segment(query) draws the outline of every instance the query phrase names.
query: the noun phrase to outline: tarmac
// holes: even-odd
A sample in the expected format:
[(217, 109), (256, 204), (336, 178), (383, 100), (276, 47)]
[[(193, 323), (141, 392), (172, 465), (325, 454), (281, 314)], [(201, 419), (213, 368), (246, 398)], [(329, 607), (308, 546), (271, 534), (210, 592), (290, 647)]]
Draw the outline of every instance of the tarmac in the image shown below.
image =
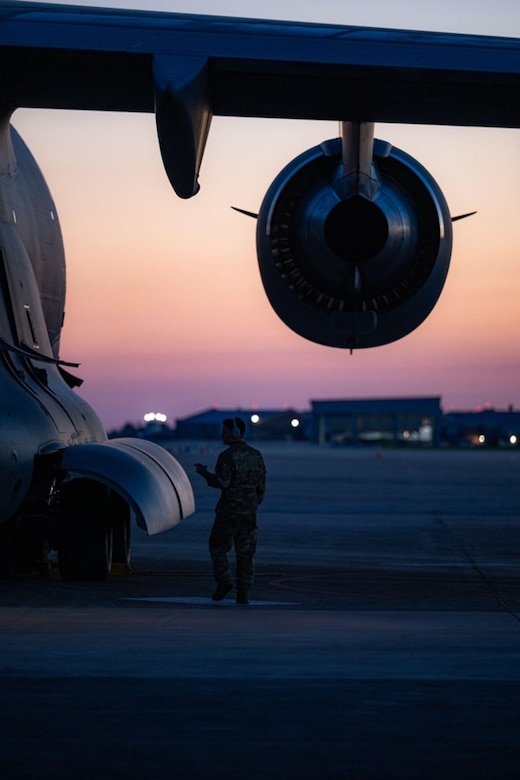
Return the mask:
[(149, 538), (136, 527), (132, 539), (132, 573), (102, 582), (62, 582), (56, 569), (51, 579), (0, 581), (0, 774), (1, 778), (158, 779), (322, 779), (506, 780), (520, 777), (520, 450), (443, 450), (316, 447), (308, 444), (261, 444), (268, 471), (268, 491), (260, 512), (255, 586), (249, 606), (236, 605), (233, 592), (222, 603), (211, 602), (213, 586), (207, 544), (217, 493), (195, 474), (193, 463), (200, 460), (213, 468), (220, 445), (189, 443), (170, 447), (189, 473), (196, 493), (197, 512), (168, 533)]

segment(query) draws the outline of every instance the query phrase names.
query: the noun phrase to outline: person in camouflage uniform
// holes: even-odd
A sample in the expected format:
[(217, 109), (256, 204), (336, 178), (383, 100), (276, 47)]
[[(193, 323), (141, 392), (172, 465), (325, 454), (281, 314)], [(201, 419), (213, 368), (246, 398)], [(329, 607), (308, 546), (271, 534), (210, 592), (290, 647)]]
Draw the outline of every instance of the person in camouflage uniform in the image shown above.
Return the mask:
[(248, 604), (254, 576), (254, 557), (257, 545), (257, 506), (262, 503), (265, 494), (266, 470), (261, 453), (247, 444), (244, 438), (246, 426), (241, 418), (227, 418), (223, 421), (222, 440), (228, 447), (218, 456), (215, 473), (209, 472), (206, 466), (199, 463), (195, 464), (196, 472), (205, 479), (208, 485), (222, 490), (216, 506), (214, 522), (209, 539), (209, 549), (217, 586), (212, 596), (213, 600), (220, 601), (233, 589), (233, 581), (228, 559), (228, 554), (233, 546), (235, 550), (236, 570), (237, 604)]

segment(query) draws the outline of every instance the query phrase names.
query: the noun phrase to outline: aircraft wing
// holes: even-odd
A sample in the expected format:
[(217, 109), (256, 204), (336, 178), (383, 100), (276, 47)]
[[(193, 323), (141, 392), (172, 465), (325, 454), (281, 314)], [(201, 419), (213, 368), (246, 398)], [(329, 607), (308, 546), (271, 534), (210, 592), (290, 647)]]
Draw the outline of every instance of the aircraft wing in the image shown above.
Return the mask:
[(40, 3), (0, 2), (0, 65), (3, 75), (2, 102), (10, 108), (34, 107), (155, 112), (163, 160), (172, 185), (181, 197), (190, 197), (198, 190), (197, 176), (212, 115), (219, 115), (507, 127), (520, 127), (520, 39), (343, 26), (67, 6)]

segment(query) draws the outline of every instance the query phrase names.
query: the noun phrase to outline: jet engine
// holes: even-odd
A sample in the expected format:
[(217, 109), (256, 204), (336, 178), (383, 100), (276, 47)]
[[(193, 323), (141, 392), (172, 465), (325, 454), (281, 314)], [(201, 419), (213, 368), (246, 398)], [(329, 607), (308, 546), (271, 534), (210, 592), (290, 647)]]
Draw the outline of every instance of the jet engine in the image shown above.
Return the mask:
[(261, 276), (268, 299), (279, 317), (294, 331), (305, 338), (324, 345), (353, 349), (380, 346), (405, 336), (421, 324), (434, 307), (446, 279), (451, 254), (452, 236), (451, 218), (444, 196), (428, 171), (409, 155), (385, 142), (370, 137), (373, 125), (344, 123), (343, 138), (330, 140), (303, 153), (286, 166), (276, 178), (264, 198), (257, 220), (257, 251)]

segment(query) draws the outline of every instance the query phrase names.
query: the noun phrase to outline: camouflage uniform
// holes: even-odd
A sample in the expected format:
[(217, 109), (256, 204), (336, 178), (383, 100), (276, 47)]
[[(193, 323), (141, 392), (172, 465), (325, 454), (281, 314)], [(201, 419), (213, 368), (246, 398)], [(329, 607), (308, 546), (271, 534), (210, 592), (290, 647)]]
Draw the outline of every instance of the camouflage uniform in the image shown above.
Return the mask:
[(253, 585), (254, 569), (254, 558), (257, 542), (257, 527), (256, 518), (257, 506), (262, 503), (265, 493), (266, 471), (264, 461), (259, 451), (251, 447), (243, 439), (233, 443), (218, 456), (215, 474), (206, 474), (207, 484), (222, 491), (221, 496), (216, 506), (216, 514), (209, 541), (209, 550), (213, 564), (214, 576), (218, 584), (233, 583), (227, 554), (234, 545), (236, 561), (236, 585), (238, 590), (247, 593)]

